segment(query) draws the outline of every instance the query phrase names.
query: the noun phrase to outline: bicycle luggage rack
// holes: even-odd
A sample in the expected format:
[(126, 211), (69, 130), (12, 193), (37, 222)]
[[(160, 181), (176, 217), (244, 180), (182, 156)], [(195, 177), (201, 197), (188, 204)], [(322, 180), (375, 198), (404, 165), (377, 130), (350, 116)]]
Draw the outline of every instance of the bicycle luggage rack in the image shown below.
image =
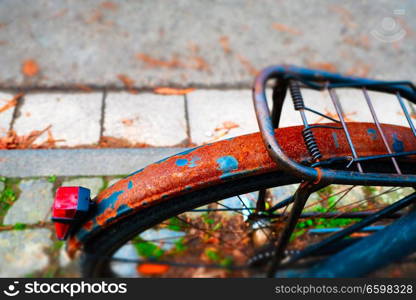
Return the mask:
[[(403, 174), (395, 158), (403, 156), (416, 155), (416, 151), (392, 153), (369, 96), (367, 89), (395, 94), (398, 100), (416, 141), (416, 130), (402, 98), (403, 97), (416, 104), (416, 88), (411, 82), (401, 81), (386, 82), (360, 78), (349, 77), (322, 71), (280, 65), (264, 69), (255, 79), (253, 90), (253, 97), (256, 115), (264, 144), (271, 158), (285, 171), (303, 181), (299, 186), (293, 197), (288, 200), (293, 205), (285, 225), (275, 244), (275, 253), (271, 260), (267, 274), (269, 277), (273, 277), (284, 259), (284, 252), (288, 245), (293, 232), (308, 198), (310, 194), (330, 184), (399, 186), (416, 187), (416, 174)], [(343, 115), (342, 106), (334, 89), (341, 88), (361, 88), (375, 124), (386, 150), (386, 154), (374, 156), (358, 157), (355, 147)], [(275, 136), (275, 129), (278, 128), (283, 105), (288, 88), (291, 95), (295, 110), (299, 111), (301, 116), (304, 127), (302, 131), (306, 147), (312, 159), (312, 163), (308, 166), (290, 159), (280, 146)], [(322, 157), (312, 129), (317, 127), (343, 130), (353, 158), (335, 158), (349, 160), (347, 169), (354, 163), (358, 171), (335, 170), (321, 167), (333, 162), (333, 160), (321, 161)], [(316, 90), (322, 90), (327, 89), (339, 120), (309, 108), (304, 103), (299, 83)], [(368, 159), (390, 158), (397, 174), (378, 173), (364, 172), (361, 162)], [(337, 126), (321, 124), (310, 125), (307, 120), (305, 112), (307, 110), (333, 122)], [(273, 109), (270, 114), (265, 91), (267, 82), (271, 79), (278, 80), (273, 89)], [(265, 190), (259, 192), (257, 209), (264, 208)], [(338, 238), (348, 235), (348, 227), (334, 236)], [(406, 205), (413, 202), (415, 193), (406, 199)], [(290, 261), (295, 261), (303, 256), (299, 255)]]
[[(416, 175), (402, 174), (396, 158), (411, 155), (416, 155), (416, 151), (406, 152), (392, 152), (377, 116), (367, 90), (377, 91), (395, 94), (416, 141), (416, 130), (409, 113), (404, 103), (403, 97), (416, 104), (416, 88), (411, 82), (403, 81), (380, 81), (361, 78), (349, 77), (323, 71), (313, 70), (290, 66), (279, 65), (266, 68), (255, 79), (253, 90), (253, 97), (256, 114), (262, 137), (268, 151), (273, 160), (289, 173), (308, 182), (327, 184), (333, 183), (354, 185), (365, 182), (370, 185), (416, 186)], [(368, 157), (358, 157), (344, 118), (342, 108), (334, 88), (361, 88), (377, 129), (386, 148), (386, 154)], [(294, 104), (295, 110), (299, 111), (304, 125), (302, 133), (308, 150), (313, 160), (313, 164), (307, 166), (292, 160), (285, 154), (275, 137), (274, 130), (278, 127), (283, 104), (288, 89), (290, 91)], [(354, 163), (359, 171), (345, 171), (320, 168), (330, 162), (321, 160), (321, 155), (313, 134), (312, 128), (326, 128), (339, 129), (344, 131), (349, 146), (351, 150), (351, 156), (348, 167)], [(307, 107), (304, 103), (299, 83), (309, 88), (320, 90), (327, 89), (338, 116), (338, 120)], [(392, 161), (397, 174), (374, 173), (364, 172), (360, 162), (372, 159), (381, 159), (388, 158)], [(338, 127), (321, 124), (312, 125), (308, 124), (305, 113), (306, 110), (316, 114), (337, 124)], [(268, 106), (265, 91), (267, 82), (271, 79), (278, 79), (280, 84), (276, 84), (273, 90), (273, 109), (271, 114)], [(341, 161), (347, 158), (336, 158)]]

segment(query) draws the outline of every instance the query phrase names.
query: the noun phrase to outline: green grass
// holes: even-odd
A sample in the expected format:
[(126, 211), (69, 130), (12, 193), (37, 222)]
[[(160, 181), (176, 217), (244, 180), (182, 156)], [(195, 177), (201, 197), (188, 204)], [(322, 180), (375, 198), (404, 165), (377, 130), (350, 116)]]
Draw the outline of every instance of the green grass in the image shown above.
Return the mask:
[(232, 265), (233, 263), (233, 258), (228, 256), (227, 257), (223, 257), (219, 252), (218, 250), (210, 248), (206, 248), (208, 249), (205, 249), (204, 253), (211, 262), (216, 263), (224, 267), (228, 267)]
[(5, 215), (6, 212), (17, 199), (17, 195), (15, 191), (8, 180), (2, 178), (2, 182), (4, 182), (5, 186), (4, 190), (0, 192), (0, 217)]
[(16, 230), (22, 230), (26, 229), (27, 225), (22, 223), (16, 223), (13, 225), (13, 229)]
[(136, 250), (139, 256), (140, 256), (147, 259), (158, 259), (163, 255), (165, 251), (155, 244), (147, 241), (145, 241), (139, 238), (136, 238), (134, 244)]
[(173, 231), (183, 231), (187, 226), (187, 224), (183, 222), (183, 221), (176, 217), (173, 217), (168, 220), (168, 224), (167, 228)]
[(47, 181), (51, 183), (55, 183), (57, 179), (57, 176), (53, 175), (51, 175), (47, 177)]

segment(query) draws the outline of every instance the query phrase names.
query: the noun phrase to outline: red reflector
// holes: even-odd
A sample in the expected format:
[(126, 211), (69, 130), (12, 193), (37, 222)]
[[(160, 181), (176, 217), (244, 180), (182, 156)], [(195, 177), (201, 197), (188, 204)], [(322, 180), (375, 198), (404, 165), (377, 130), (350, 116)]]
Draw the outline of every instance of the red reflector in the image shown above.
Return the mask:
[(66, 239), (70, 231), (74, 226), (78, 222), (86, 215), (90, 207), (90, 190), (82, 187), (61, 187), (57, 189), (52, 212), (52, 221), (55, 222), (55, 229), (57, 238), (61, 240)]

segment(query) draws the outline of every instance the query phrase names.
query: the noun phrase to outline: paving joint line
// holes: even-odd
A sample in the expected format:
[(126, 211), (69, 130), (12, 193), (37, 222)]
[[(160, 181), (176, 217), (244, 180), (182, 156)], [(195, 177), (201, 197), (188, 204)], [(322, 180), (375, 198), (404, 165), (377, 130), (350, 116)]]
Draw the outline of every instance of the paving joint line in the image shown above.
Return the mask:
[(16, 120), (20, 115), (20, 111), (22, 106), (24, 105), (25, 99), (25, 94), (23, 94), (23, 96), (18, 99), (16, 106), (12, 109), (14, 109), (13, 111), (12, 118), (10, 122), (9, 129), (12, 130), (14, 129), (14, 125)]
[[(26, 93), (54, 93), (58, 92), (67, 93), (88, 93), (99, 92), (105, 89), (109, 92), (128, 92), (124, 86), (119, 86), (121, 87), (111, 85), (105, 86), (90, 85), (86, 84), (85, 86), (91, 90), (89, 91), (84, 91), (78, 87), (74, 86), (52, 86), (48, 87), (36, 86), (2, 86), (0, 83), (0, 91), (11, 93), (17, 93), (21, 92)], [(243, 90), (252, 88), (251, 83), (242, 83), (230, 84), (219, 84), (215, 85), (206, 84), (208, 85), (200, 84), (196, 85), (192, 84), (180, 86), (177, 84), (173, 84), (166, 83), (160, 86), (181, 89), (186, 88), (194, 88), (197, 90), (219, 90), (223, 91), (234, 90)], [(148, 87), (134, 86), (131, 88), (136, 89), (140, 92), (149, 93), (154, 93), (154, 89), (159, 86)]]
[(99, 141), (101, 141), (103, 136), (105, 119), (106, 100), (107, 96), (107, 91), (105, 87), (102, 91), (102, 97), (101, 108), (100, 125)]
[(189, 115), (189, 104), (188, 102), (189, 100), (186, 94), (184, 96), (184, 104), (185, 114), (186, 128), (187, 140), (186, 142), (188, 145), (192, 143), (191, 136), (191, 129)]

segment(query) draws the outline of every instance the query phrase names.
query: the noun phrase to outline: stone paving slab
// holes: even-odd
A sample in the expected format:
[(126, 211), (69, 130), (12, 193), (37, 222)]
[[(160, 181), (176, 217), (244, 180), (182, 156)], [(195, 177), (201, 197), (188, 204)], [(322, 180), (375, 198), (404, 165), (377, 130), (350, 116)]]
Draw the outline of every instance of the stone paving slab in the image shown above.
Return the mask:
[[(414, 31), (416, 27), (416, 2), (407, 0), (394, 1), (384, 0), (372, 1), (338, 0), (315, 0), (312, 6), (308, 0), (288, 1), (265, 0), (260, 3), (251, 0), (213, 1), (182, 0), (167, 4), (164, 0), (147, 1), (121, 0), (112, 0), (110, 5), (95, 1), (49, 1), (3, 0), (0, 5), (0, 47), (2, 54), (0, 58), (0, 85), (15, 87), (74, 87), (75, 83), (104, 87), (121, 87), (122, 83), (117, 77), (121, 72), (134, 80), (136, 86), (148, 88), (161, 85), (250, 87), (255, 70), (274, 64), (286, 63), (316, 66), (325, 65), (343, 72), (367, 73), (378, 78), (403, 79), (415, 79), (416, 46)], [(30, 77), (21, 74), (22, 62), (30, 59), (36, 60), (39, 66), (38, 75)]]
[[(0, 112), (0, 137), (4, 137), (9, 130), (13, 118), (13, 114), (15, 109), (15, 105), (2, 112)], [(0, 109), (6, 105), (13, 98), (13, 94), (8, 93), (0, 92)]]
[(120, 93), (109, 93), (105, 99), (104, 136), (108, 136), (125, 139), (133, 143), (140, 143), (158, 147), (173, 146), (187, 141), (187, 129), (185, 115), (184, 96), (165, 96), (146, 93), (137, 95), (124, 92)]
[(50, 150), (0, 150), (0, 176), (13, 177), (21, 177), (48, 176), (52, 175), (61, 176), (91, 176), (96, 175), (101, 176), (112, 175), (129, 174), (149, 164), (157, 161), (163, 158), (186, 150), (188, 148), (144, 148), (140, 149), (80, 149), (66, 150), (62, 149)]
[(190, 123), (190, 134), (192, 142), (198, 144), (206, 143), (222, 139), (259, 131), (251, 98), (251, 94), (250, 90), (229, 90), (225, 91), (211, 90), (198, 90), (187, 95), (189, 119)]
[(0, 277), (20, 277), (27, 276), (34, 272), (39, 271), (47, 267), (50, 262), (45, 250), (52, 245), (51, 236), (51, 232), (47, 229), (25, 229), (27, 230), (15, 231), (10, 231), (0, 232)]
[(50, 214), (53, 201), (53, 196), (52, 192), (53, 184), (44, 179), (39, 179), (37, 180), (24, 180), (18, 185), (21, 192), (18, 200), (10, 207), (3, 221), (5, 225), (18, 223), (31, 224), (41, 221), (48, 221), (50, 217)]
[(64, 181), (61, 186), (81, 186), (90, 189), (91, 193), (91, 198), (94, 198), (99, 192), (103, 187), (104, 183), (102, 179), (103, 178), (99, 178), (93, 177), (91, 178), (77, 178)]
[[(25, 96), (23, 103), (19, 108), (19, 115), (15, 121), (13, 127), (19, 135), (26, 135), (35, 130), (42, 130), (51, 125), (50, 131), (54, 139), (63, 141), (56, 142), (58, 146), (73, 146), (91, 144), (97, 144), (100, 138), (100, 128), (102, 97), (102, 93), (81, 93), (77, 94), (51, 93), (32, 93)], [(34, 142), (38, 144), (43, 142), (48, 139), (48, 134), (45, 133)]]

